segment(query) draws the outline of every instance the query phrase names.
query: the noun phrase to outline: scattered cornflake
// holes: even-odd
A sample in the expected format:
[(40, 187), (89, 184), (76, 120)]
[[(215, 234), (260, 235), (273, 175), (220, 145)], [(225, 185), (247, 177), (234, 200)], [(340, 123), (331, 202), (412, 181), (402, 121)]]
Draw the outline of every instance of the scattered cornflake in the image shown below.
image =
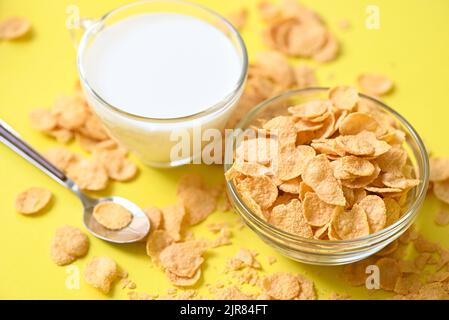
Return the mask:
[(256, 260), (256, 256), (255, 253), (247, 249), (243, 248), (241, 248), (236, 254), (233, 258), (229, 259), (227, 263), (226, 270), (230, 270), (232, 271), (239, 270), (246, 267), (260, 269), (261, 267), (260, 263)]
[(260, 279), (258, 271), (255, 269), (246, 267), (245, 269), (234, 271), (232, 275), (237, 281), (239, 285), (244, 285), (246, 284), (252, 286), (256, 286), (258, 283)]
[(433, 184), (433, 189), (432, 189), (434, 194), (438, 199), (447, 204), (449, 204), (449, 178), (448, 180), (435, 182)]
[(148, 207), (143, 210), (144, 212), (147, 216), (150, 221), (151, 228), (151, 232), (152, 231), (159, 229), (162, 225), (163, 221), (163, 217), (162, 212), (159, 208), (153, 207)]
[(413, 242), (416, 250), (420, 253), (434, 253), (438, 251), (438, 244), (433, 242), (426, 239), (425, 239), (423, 235), (418, 235), (418, 236)]
[(350, 264), (345, 265), (343, 269), (343, 277), (350, 285), (355, 286), (360, 286), (365, 285), (367, 275), (366, 274), (366, 268), (371, 265), (374, 265), (376, 261), (375, 257), (371, 256), (363, 260)]
[(61, 266), (69, 264), (78, 258), (84, 256), (87, 252), (89, 248), (89, 240), (87, 236), (79, 229), (75, 227), (65, 225), (56, 229), (56, 231), (51, 243), (50, 248), (50, 252), (51, 258), (57, 265)]
[(277, 258), (272, 256), (268, 256), (267, 259), (268, 264), (271, 265), (272, 265), (277, 262)]
[(204, 220), (211, 213), (216, 210), (218, 196), (220, 195), (220, 191), (218, 187), (212, 188), (205, 185), (200, 175), (192, 173), (193, 174), (187, 174), (180, 178), (179, 183), (178, 181), (177, 195), (184, 205), (186, 213), (186, 217), (185, 217), (187, 224), (194, 225)]
[(50, 202), (52, 197), (52, 193), (48, 190), (43, 188), (37, 187), (33, 187), (26, 190), (18, 195), (15, 201), (15, 208), (18, 212), (23, 214), (28, 215), (34, 214), (42, 211)]
[(373, 95), (377, 96), (381, 96), (386, 94), (392, 90), (393, 86), (393, 81), (385, 76), (377, 74), (370, 74), (366, 73), (359, 76), (357, 80), (359, 85), (363, 92)]
[(427, 252), (425, 252), (418, 254), (418, 256), (414, 259), (414, 263), (416, 268), (416, 270), (421, 271), (428, 265), (431, 258), (432, 258), (432, 254)]
[(57, 147), (59, 148), (53, 148), (48, 150), (44, 153), (44, 157), (48, 160), (55, 166), (62, 171), (67, 172), (68, 168), (72, 165), (76, 163), (81, 160), (80, 156), (65, 148)]
[(159, 256), (161, 266), (165, 269), (166, 274), (171, 282), (175, 285), (180, 286), (191, 286), (195, 284), (199, 281), (201, 274), (201, 266), (204, 261), (202, 256), (208, 245), (205, 241), (194, 240), (180, 243), (174, 243), (162, 250)]
[(109, 178), (118, 181), (127, 181), (131, 179), (136, 175), (137, 171), (137, 166), (133, 162), (126, 158), (126, 154), (124, 154), (121, 150), (95, 150), (93, 154), (95, 155), (104, 166), (108, 174)]
[(225, 227), (221, 229), (220, 229), (219, 233), (220, 233), (218, 237), (214, 240), (213, 240), (211, 244), (210, 244), (212, 248), (215, 248), (223, 246), (230, 245), (231, 243), (231, 239), (230, 239), (232, 235), (231, 231)]
[(391, 258), (386, 257), (378, 260), (376, 264), (379, 269), (380, 287), (385, 290), (390, 291), (394, 290), (396, 282), (400, 278), (401, 274), (400, 268), (397, 261)]
[(20, 17), (10, 17), (0, 22), (0, 40), (12, 40), (20, 38), (26, 35), (30, 31), (31, 27), (29, 21), (24, 18)]
[(146, 249), (147, 255), (151, 258), (154, 263), (159, 264), (159, 255), (165, 248), (169, 246), (175, 241), (166, 230), (156, 230), (151, 232), (147, 239), (146, 245)]
[(297, 276), (286, 272), (277, 272), (270, 275), (264, 277), (262, 281), (262, 287), (267, 295), (277, 300), (291, 300), (299, 296), (301, 289)]
[(420, 289), (422, 285), (422, 283), (419, 275), (415, 274), (411, 273), (413, 274), (409, 274), (403, 275), (397, 279), (393, 291), (398, 294), (405, 295), (418, 292)]
[(230, 227), (230, 226), (229, 222), (220, 222), (218, 223), (211, 223), (207, 225), (208, 230), (213, 233), (218, 233), (222, 231), (222, 229)]
[(186, 213), (184, 207), (181, 203), (176, 203), (178, 204), (171, 205), (167, 207), (162, 209), (163, 221), (163, 228), (167, 233), (173, 240), (178, 241), (181, 239), (181, 230), (183, 223), (184, 218)]
[(119, 230), (124, 228), (130, 224), (132, 220), (132, 214), (125, 208), (118, 203), (110, 202), (101, 202), (94, 207), (93, 212), (93, 216), (97, 222), (106, 228), (112, 230)]
[(118, 272), (118, 268), (116, 262), (110, 258), (105, 256), (95, 257), (88, 262), (85, 268), (84, 273), (84, 278), (87, 283), (100, 290), (105, 294), (109, 293), (112, 284), (117, 277)]
[(300, 293), (298, 297), (299, 300), (316, 300), (317, 298), (314, 283), (309, 279), (304, 276), (300, 275), (296, 275), (301, 288)]
[(445, 207), (441, 206), (437, 212), (437, 215), (436, 215), (434, 220), (436, 224), (441, 226), (445, 226), (449, 224), (449, 210)]
[(72, 179), (80, 188), (84, 190), (95, 191), (104, 190), (107, 186), (108, 180), (108, 176), (107, 172), (102, 163), (98, 161), (93, 158), (89, 159), (84, 159), (77, 162), (72, 165), (68, 167), (67, 173), (68, 177)]
[[(334, 59), (338, 52), (338, 45), (333, 36), (327, 28), (322, 19), (317, 13), (293, 0), (285, 0), (277, 6), (272, 4), (263, 3), (258, 6), (263, 19), (267, 22), (268, 26), (264, 33), (264, 41), (272, 48), (290, 56), (299, 57), (308, 57), (320, 62), (330, 61)], [(332, 50), (328, 49), (332, 46)]]
[(430, 169), (430, 173), (429, 180), (432, 182), (437, 182), (447, 180), (449, 179), (449, 158), (442, 158), (432, 157), (429, 159)]

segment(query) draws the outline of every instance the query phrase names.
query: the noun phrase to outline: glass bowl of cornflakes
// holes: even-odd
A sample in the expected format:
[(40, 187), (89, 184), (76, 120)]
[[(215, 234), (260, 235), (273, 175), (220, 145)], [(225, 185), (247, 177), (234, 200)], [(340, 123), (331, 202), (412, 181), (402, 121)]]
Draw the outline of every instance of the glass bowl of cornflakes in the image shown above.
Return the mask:
[(261, 239), (287, 257), (300, 262), (317, 265), (340, 265), (358, 261), (381, 251), (386, 254), (397, 246), (397, 240), (413, 223), (424, 200), (428, 188), (429, 170), (428, 154), (422, 140), (406, 119), (393, 109), (377, 99), (357, 92), (356, 88), (341, 86), (333, 88), (312, 88), (292, 90), (261, 103), (249, 112), (239, 123), (233, 133), (227, 136), (224, 168), (227, 181), (227, 192), (233, 208)]

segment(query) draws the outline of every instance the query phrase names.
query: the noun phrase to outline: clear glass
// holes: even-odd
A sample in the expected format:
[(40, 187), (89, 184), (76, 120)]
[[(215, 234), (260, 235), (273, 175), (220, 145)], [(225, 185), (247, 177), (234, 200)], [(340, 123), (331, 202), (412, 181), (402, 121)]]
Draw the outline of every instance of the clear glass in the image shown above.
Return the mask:
[[(317, 265), (338, 265), (351, 263), (365, 258), (377, 252), (395, 240), (409, 228), (414, 221), (423, 202), (428, 188), (429, 168), (428, 154), (420, 137), (410, 124), (399, 114), (394, 110), (380, 101), (362, 94), (361, 99), (380, 108), (392, 117), (400, 128), (406, 133), (405, 147), (409, 152), (410, 159), (416, 168), (416, 178), (420, 178), (420, 184), (408, 192), (407, 204), (403, 215), (398, 221), (384, 229), (368, 236), (353, 240), (344, 240), (338, 241), (307, 239), (281, 230), (269, 224), (260, 218), (247, 207), (240, 197), (232, 181), (227, 181), (227, 191), (233, 207), (241, 216), (246, 223), (261, 239), (287, 257), (300, 262)], [(287, 114), (287, 108), (293, 104), (303, 103), (311, 100), (327, 98), (328, 88), (307, 88), (309, 89), (293, 90), (262, 103), (250, 111), (244, 119), (238, 124), (238, 128), (243, 130), (253, 125), (259, 128), (257, 119), (264, 118), (268, 119), (274, 116)], [(226, 151), (224, 168), (225, 172), (232, 166), (235, 141), (228, 141)], [(229, 136), (228, 139), (238, 139), (238, 137)]]
[[(112, 135), (126, 147), (138, 156), (145, 164), (156, 167), (170, 167), (182, 165), (190, 162), (199, 155), (192, 152), (187, 156), (173, 160), (170, 154), (177, 142), (169, 138), (174, 130), (180, 130), (183, 134), (187, 132), (191, 138), (196, 130), (200, 129), (204, 131), (210, 128), (222, 130), (242, 94), (246, 78), (248, 65), (247, 51), (244, 42), (236, 29), (224, 18), (218, 14), (202, 6), (183, 1), (171, 0), (149, 0), (133, 2), (123, 6), (109, 12), (98, 20), (82, 20), (86, 30), (81, 39), (78, 48), (77, 65), (82, 87), (90, 105), (110, 131)], [(241, 70), (239, 78), (232, 91), (225, 96), (223, 100), (201, 112), (184, 117), (165, 119), (150, 118), (137, 116), (126, 112), (116, 106), (112, 105), (94, 90), (90, 84), (84, 68), (84, 59), (86, 51), (102, 29), (129, 17), (145, 13), (176, 13), (191, 16), (211, 24), (220, 30), (230, 39), (241, 59)]]

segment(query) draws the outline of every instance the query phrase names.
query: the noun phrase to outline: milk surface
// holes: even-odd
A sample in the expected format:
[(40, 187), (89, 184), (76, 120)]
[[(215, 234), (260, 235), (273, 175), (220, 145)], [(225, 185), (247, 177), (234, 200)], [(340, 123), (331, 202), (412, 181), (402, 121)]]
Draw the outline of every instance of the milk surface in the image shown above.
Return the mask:
[(234, 90), (238, 82), (242, 68), (242, 60), (232, 43), (221, 31), (209, 24), (193, 17), (172, 13), (150, 13), (133, 16), (107, 27), (96, 35), (92, 43), (87, 49), (83, 61), (86, 77), (90, 85), (105, 101), (121, 110), (139, 116), (164, 119), (188, 116), (205, 110), (222, 100)]

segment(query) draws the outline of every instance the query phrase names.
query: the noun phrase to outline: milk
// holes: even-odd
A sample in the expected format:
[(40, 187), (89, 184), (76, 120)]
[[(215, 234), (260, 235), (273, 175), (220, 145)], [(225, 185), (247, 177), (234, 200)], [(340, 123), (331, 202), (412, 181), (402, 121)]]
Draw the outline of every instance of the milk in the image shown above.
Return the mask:
[[(175, 165), (170, 157), (170, 150), (176, 142), (169, 139), (174, 130), (188, 131), (190, 135), (194, 127), (222, 129), (241, 93), (235, 92), (243, 71), (243, 59), (231, 41), (222, 31), (208, 23), (190, 16), (173, 13), (149, 13), (132, 16), (104, 28), (96, 33), (85, 48), (80, 48), (79, 63), (89, 86), (105, 101), (119, 110), (131, 115), (159, 120), (145, 120), (126, 115), (107, 107), (88, 90), (84, 82), (83, 86), (87, 93), (89, 103), (110, 129), (113, 135), (127, 147), (138, 154), (147, 164), (158, 166), (166, 166)], [(224, 101), (226, 105), (215, 113), (192, 120), (183, 121), (167, 119), (187, 117), (206, 110)]]

